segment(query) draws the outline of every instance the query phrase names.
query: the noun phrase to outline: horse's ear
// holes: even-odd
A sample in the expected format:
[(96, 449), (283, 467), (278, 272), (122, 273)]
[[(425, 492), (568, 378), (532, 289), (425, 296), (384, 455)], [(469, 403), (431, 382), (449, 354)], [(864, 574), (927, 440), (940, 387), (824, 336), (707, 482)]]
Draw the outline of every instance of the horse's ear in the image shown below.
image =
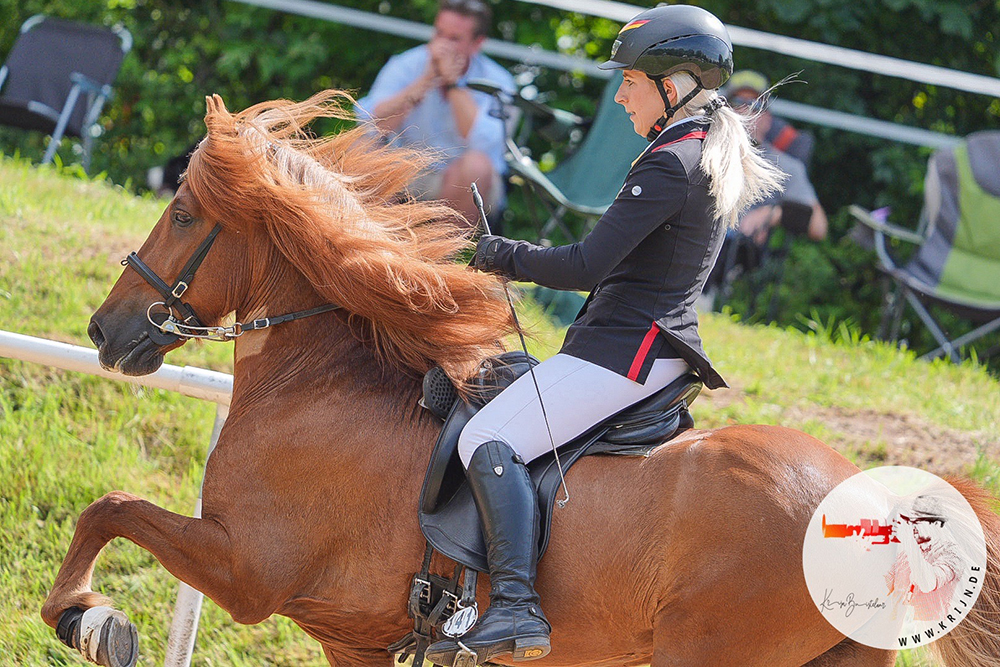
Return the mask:
[(217, 94), (213, 94), (210, 96), (206, 96), (206, 117), (216, 113), (225, 113), (226, 109), (225, 105), (221, 97)]

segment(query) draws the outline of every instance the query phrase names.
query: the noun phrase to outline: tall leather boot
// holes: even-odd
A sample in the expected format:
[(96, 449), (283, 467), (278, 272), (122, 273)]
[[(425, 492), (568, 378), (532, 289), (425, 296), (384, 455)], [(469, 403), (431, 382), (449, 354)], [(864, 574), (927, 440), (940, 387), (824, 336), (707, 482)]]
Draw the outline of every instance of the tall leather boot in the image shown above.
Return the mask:
[(452, 665), (460, 643), (477, 654), (477, 665), (502, 655), (511, 655), (514, 662), (536, 659), (548, 655), (550, 648), (549, 635), (551, 628), (539, 605), (539, 598), (534, 589), (538, 554), (539, 512), (535, 491), (523, 461), (505, 442), (491, 441), (481, 446), (474, 452), (467, 471), (467, 477), (480, 516), (487, 548), (487, 558), (491, 583), (490, 605), (473, 628), (460, 638), (438, 641), (428, 648), (426, 659), (437, 665)]

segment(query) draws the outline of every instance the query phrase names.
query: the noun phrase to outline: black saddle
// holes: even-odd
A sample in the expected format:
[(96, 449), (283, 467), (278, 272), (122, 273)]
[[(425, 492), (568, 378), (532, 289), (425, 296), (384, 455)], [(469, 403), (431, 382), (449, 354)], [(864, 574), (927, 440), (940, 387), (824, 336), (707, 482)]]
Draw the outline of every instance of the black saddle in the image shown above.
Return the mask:
[[(478, 388), (470, 401), (454, 399), (431, 456), (420, 498), (419, 523), (424, 536), (434, 549), (456, 562), (482, 572), (487, 572), (486, 550), (478, 514), (457, 451), (457, 441), (462, 430), (478, 409), (539, 361), (521, 352), (509, 352), (489, 360), (477, 380)], [(696, 375), (688, 374), (679, 378), (665, 388), (593, 427), (573, 441), (558, 448), (564, 473), (582, 456), (590, 454), (609, 454), (642, 456), (678, 433), (695, 425), (687, 409), (704, 386)], [(554, 455), (550, 453), (531, 461), (527, 467), (537, 491), (541, 517), (539, 555), (544, 554), (549, 540), (552, 512), (561, 481)], [(439, 382), (425, 382), (425, 403), (437, 414), (444, 414), (440, 408), (441, 388)], [(438, 401), (438, 410), (433, 409), (434, 400)]]

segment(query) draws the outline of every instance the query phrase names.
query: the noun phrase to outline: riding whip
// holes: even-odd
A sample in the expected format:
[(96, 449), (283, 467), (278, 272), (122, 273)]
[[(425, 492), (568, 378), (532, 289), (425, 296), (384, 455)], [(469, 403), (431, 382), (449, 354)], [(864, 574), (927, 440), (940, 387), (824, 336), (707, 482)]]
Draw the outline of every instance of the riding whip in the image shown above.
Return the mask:
[[(568, 504), (570, 497), (559, 455), (556, 447), (538, 383), (532, 365), (529, 361), (528, 368), (535, 388), (548, 436), (559, 474), (565, 497), (557, 501), (557, 505), (562, 508)], [(528, 355), (526, 344), (506, 280), (501, 279), (516, 329), (522, 347), (527, 359)], [(482, 198), (478, 190), (477, 185), (474, 181), (471, 185), (472, 195), (480, 216), (480, 220), (485, 234), (492, 235), (485, 212)]]

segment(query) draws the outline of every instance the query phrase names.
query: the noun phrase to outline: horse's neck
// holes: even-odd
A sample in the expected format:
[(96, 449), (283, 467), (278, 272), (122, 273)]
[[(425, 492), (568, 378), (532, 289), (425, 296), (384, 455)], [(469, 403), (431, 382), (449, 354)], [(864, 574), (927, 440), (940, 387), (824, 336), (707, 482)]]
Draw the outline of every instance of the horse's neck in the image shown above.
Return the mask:
[[(338, 310), (246, 333), (235, 342), (234, 393), (229, 419), (250, 420), (274, 419), (273, 429), (293, 429), (318, 434), (316, 443), (296, 442), (298, 446), (315, 444), (318, 451), (335, 449), (342, 462), (363, 467), (367, 474), (377, 473), (410, 480), (423, 466), (437, 428), (418, 406), (419, 382), (391, 365), (382, 363), (370, 348), (357, 340), (347, 325), (348, 312)], [(237, 309), (237, 321), (245, 322), (313, 308), (324, 304), (302, 275), (283, 260), (266, 270), (267, 282), (251, 286), (244, 306)]]

